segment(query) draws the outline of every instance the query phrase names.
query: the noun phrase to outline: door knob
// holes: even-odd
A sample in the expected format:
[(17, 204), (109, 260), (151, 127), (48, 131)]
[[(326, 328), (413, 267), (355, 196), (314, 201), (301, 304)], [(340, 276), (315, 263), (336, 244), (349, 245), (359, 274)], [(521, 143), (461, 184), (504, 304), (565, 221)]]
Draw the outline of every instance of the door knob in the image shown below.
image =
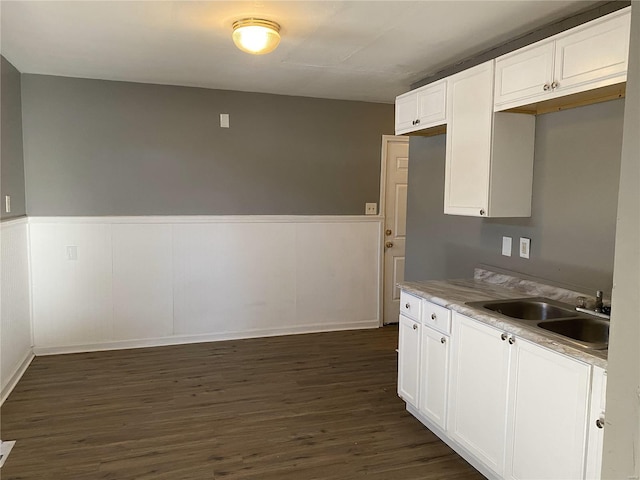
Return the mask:
[(544, 91), (548, 91), (551, 90), (551, 86), (547, 83), (543, 85), (543, 89)]
[(394, 243), (393, 245), (393, 242), (386, 242), (385, 245), (386, 248), (390, 248), (393, 247)]
[(392, 230), (391, 229), (387, 229), (386, 231), (385, 229), (385, 233), (388, 237), (389, 236), (392, 234)]

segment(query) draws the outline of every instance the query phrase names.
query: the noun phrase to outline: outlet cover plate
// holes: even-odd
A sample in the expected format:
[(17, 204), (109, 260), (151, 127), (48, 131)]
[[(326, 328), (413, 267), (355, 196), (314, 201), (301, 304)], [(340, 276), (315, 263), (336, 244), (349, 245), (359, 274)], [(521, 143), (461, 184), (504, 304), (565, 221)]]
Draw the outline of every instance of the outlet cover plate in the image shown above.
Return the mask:
[(365, 206), (365, 214), (368, 215), (377, 215), (377, 203), (366, 203)]
[(519, 250), (520, 254), (520, 257), (527, 259), (531, 258), (530, 257), (530, 245), (531, 239), (529, 238), (524, 237), (520, 237), (520, 246)]

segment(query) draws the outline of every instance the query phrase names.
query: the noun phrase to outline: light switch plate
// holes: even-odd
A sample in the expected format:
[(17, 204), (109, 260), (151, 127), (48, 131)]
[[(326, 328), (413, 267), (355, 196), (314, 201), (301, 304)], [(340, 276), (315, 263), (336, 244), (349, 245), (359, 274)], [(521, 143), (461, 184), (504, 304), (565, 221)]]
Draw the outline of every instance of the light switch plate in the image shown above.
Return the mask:
[(520, 237), (520, 246), (519, 251), (520, 253), (520, 257), (528, 259), (530, 258), (530, 245), (531, 239), (524, 237)]
[(511, 257), (512, 253), (512, 237), (503, 236), (502, 239), (502, 255), (505, 256)]
[(365, 206), (365, 214), (368, 215), (377, 215), (377, 203), (366, 203)]
[(230, 128), (230, 119), (229, 114), (220, 114), (220, 127), (223, 128)]

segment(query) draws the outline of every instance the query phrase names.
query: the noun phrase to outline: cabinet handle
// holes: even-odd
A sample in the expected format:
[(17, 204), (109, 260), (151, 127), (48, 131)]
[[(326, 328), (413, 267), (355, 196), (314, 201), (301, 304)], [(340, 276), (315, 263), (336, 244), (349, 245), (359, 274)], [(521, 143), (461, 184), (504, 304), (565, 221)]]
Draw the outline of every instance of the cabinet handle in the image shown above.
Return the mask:
[(440, 341), (441, 341), (442, 344), (445, 344), (446, 342), (446, 338), (444, 337), (442, 337)]
[(387, 229), (386, 231), (385, 229), (385, 233), (388, 237), (389, 236), (392, 234), (392, 230), (391, 229)]
[(511, 336), (510, 335), (508, 342), (509, 344), (513, 345), (515, 342), (515, 337)]
[(501, 336), (501, 340), (503, 341), (507, 340), (508, 336), (506, 333), (502, 333)]
[(411, 303), (406, 303), (405, 307), (408, 311), (409, 310), (411, 305), (409, 304)]
[(485, 214), (485, 210), (483, 209), (481, 209), (479, 213), (480, 213), (481, 216)]
[(394, 246), (393, 242), (386, 242), (385, 245), (386, 248), (392, 248)]
[(416, 330), (418, 329), (418, 325), (417, 324), (413, 324), (413, 329)]
[(551, 87), (547, 82), (546, 84), (544, 84), (543, 89), (544, 91), (548, 91), (552, 88)]
[(598, 418), (595, 423), (597, 427), (597, 428), (602, 429), (604, 428), (604, 420), (602, 418)]
[(415, 123), (416, 125), (420, 124), (420, 119), (418, 119), (414, 122), (417, 122)]
[(558, 88), (559, 87), (559, 83), (556, 81), (555, 81), (551, 84), (551, 88), (554, 89)]
[(437, 317), (435, 313), (432, 313), (431, 315), (431, 319), (434, 320), (436, 320)]

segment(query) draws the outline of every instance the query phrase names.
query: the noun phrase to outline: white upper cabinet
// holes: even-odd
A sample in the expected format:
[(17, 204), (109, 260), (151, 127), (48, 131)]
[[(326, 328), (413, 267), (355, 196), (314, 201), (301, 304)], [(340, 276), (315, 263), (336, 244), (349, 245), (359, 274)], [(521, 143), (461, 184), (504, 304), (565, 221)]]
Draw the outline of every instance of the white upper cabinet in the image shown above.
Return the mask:
[(535, 133), (535, 116), (513, 113), (493, 113), (494, 61), (489, 61), (454, 75), (448, 78), (447, 116), (449, 120), (447, 127), (445, 179), (445, 214), (492, 217), (527, 217), (531, 215), (531, 201), (533, 170), (533, 157)]
[(624, 82), (626, 78), (629, 44), (630, 22), (630, 9), (626, 8), (557, 35), (548, 39), (505, 55), (496, 59), (495, 110), (498, 111)]
[(513, 103), (517, 103), (523, 100), (546, 95), (551, 89), (550, 85), (553, 75), (554, 41), (544, 41), (498, 58), (496, 62), (495, 89), (495, 100), (496, 110), (500, 110), (499, 106), (507, 104), (511, 107)]
[(396, 99), (396, 119), (395, 130), (396, 134), (403, 134), (436, 126), (446, 124), (446, 88), (447, 84), (446, 79), (422, 87), (399, 96)]

